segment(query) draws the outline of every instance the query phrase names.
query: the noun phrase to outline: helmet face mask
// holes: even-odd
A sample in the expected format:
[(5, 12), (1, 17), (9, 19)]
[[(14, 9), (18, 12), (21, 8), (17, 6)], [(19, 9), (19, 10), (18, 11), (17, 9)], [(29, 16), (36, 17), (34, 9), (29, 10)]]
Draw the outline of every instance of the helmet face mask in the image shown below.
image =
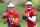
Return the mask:
[(15, 8), (16, 7), (8, 7), (9, 12), (14, 12)]
[(29, 4), (27, 5), (26, 6), (27, 9), (31, 9), (32, 7), (33, 6)]
[(32, 9), (32, 2), (30, 1), (29, 0), (26, 4), (26, 8), (29, 10)]

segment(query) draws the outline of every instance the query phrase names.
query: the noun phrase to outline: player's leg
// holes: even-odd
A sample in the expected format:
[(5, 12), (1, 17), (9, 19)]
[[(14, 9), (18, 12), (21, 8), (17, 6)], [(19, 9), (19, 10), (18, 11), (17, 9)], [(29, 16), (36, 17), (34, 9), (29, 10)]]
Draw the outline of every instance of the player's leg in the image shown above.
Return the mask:
[(8, 27), (11, 27), (9, 19), (8, 21), (7, 19)]
[(21, 25), (17, 25), (19, 26), (14, 26), (17, 27), (21, 27)]

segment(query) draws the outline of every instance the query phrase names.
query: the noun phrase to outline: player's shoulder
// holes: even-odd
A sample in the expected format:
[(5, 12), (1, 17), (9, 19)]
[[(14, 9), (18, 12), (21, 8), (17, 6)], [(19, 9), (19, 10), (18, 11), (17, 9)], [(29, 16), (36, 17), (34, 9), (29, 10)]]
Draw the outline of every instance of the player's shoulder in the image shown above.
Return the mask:
[(33, 11), (37, 11), (34, 9), (30, 10)]
[(31, 12), (33, 13), (37, 12), (36, 13), (38, 12), (34, 9), (32, 9)]
[(32, 14), (34, 12), (38, 12), (34, 9), (31, 9)]
[(33, 16), (36, 16), (37, 15), (37, 11), (34, 9), (32, 9), (31, 12)]

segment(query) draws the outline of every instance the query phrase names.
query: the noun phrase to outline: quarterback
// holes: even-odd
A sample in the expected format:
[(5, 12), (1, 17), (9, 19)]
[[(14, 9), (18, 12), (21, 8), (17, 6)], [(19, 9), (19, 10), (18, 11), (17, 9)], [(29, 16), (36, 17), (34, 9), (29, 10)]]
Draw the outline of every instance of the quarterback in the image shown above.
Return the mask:
[(29, 0), (26, 4), (26, 8), (27, 8), (23, 14), (22, 15), (23, 20), (26, 20), (27, 22), (27, 27), (37, 27), (36, 19), (37, 11), (34, 9), (32, 9), (32, 2), (30, 1)]
[(15, 11), (15, 5), (13, 3), (9, 3), (7, 7), (8, 7), (8, 12), (4, 13), (2, 17), (3, 18), (5, 18), (3, 20), (5, 25), (7, 23), (7, 19), (9, 19), (11, 27), (21, 27), (19, 19), (20, 17), (20, 15), (18, 11)]

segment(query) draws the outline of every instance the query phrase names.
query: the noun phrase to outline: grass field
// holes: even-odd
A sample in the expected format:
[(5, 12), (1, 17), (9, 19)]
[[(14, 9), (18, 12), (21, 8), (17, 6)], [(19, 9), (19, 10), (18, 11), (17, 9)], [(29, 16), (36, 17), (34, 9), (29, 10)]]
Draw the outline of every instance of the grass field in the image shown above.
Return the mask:
[[(6, 9), (7, 5), (7, 4), (0, 3), (0, 27), (7, 27), (7, 24), (3, 24), (2, 14), (4, 13), (7, 8)], [(24, 7), (15, 7), (15, 11), (16, 11), (20, 12), (20, 19), (21, 27), (26, 27), (27, 23), (23, 20), (22, 19), (21, 14), (22, 16), (22, 13), (27, 9)], [(38, 10), (37, 12), (37, 20), (36, 21), (38, 25), (38, 27), (40, 27), (40, 12)]]

